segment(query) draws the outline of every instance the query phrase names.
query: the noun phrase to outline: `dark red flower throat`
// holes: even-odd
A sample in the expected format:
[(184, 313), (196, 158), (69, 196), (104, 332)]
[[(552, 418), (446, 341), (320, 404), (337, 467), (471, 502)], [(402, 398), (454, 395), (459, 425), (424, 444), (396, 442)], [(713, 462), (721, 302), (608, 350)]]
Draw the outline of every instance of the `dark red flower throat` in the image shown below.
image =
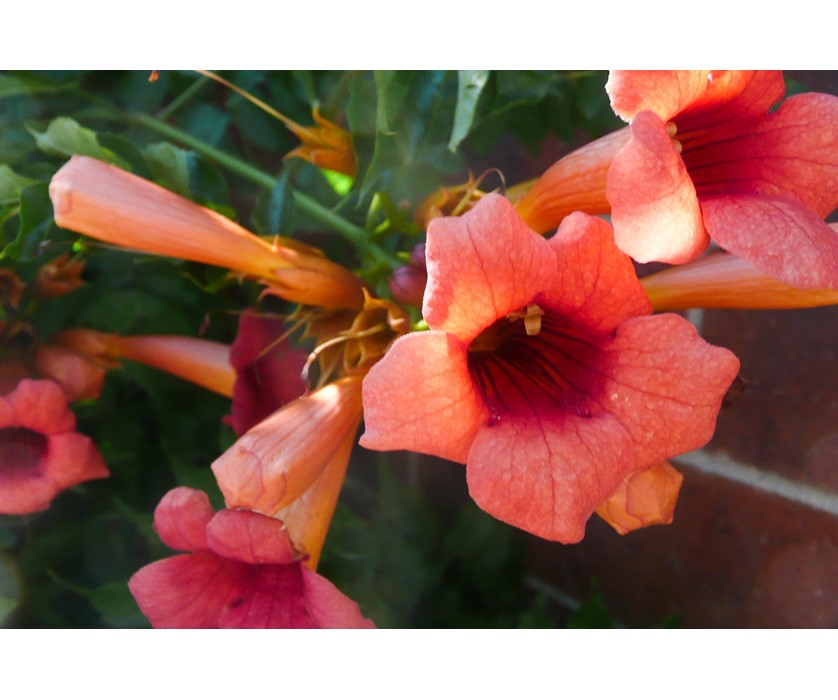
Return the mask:
[(23, 476), (39, 471), (48, 447), (48, 438), (41, 433), (26, 428), (14, 427), (0, 428), (0, 473), (4, 476)]
[(526, 411), (535, 414), (546, 411), (571, 412), (584, 417), (590, 417), (597, 391), (597, 368), (600, 364), (603, 339), (570, 323), (562, 316), (534, 301), (517, 312), (497, 321), (481, 333), (470, 345), (468, 356), (469, 371), (491, 414), (491, 421), (498, 422), (505, 415)]

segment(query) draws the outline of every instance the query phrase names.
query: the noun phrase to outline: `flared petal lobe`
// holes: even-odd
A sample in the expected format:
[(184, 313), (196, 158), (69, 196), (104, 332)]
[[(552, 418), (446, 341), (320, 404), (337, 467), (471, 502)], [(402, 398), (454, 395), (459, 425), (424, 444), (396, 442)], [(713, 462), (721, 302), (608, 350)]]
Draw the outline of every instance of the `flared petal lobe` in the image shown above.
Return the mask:
[(489, 413), (470, 375), (467, 362), (467, 346), (451, 334), (439, 330), (410, 334), (397, 340), (390, 348), (384, 358), (373, 367), (363, 382), (363, 396), (365, 431), (360, 440), (361, 446), (375, 450), (410, 450), (465, 463), (471, 445), (480, 427), (489, 421)]
[(631, 123), (631, 140), (615, 155), (608, 173), (606, 194), (610, 203), (616, 241), (620, 249), (639, 262), (659, 261), (674, 263), (682, 263), (697, 257), (710, 243), (702, 222), (701, 211), (695, 189), (687, 169), (667, 133), (661, 119), (651, 112), (643, 111)]
[[(141, 610), (154, 627), (185, 628), (255, 628), (372, 627), (372, 623), (361, 615), (358, 605), (342, 594), (329, 582), (291, 560), (288, 538), (280, 521), (247, 511), (220, 511), (207, 519), (208, 501), (203, 493), (182, 487), (166, 495), (155, 513), (155, 528), (180, 545), (194, 543), (191, 553), (174, 556), (143, 567), (129, 580), (129, 587)], [(205, 529), (203, 536), (199, 532), (202, 521)], [(196, 545), (201, 541), (207, 543), (202, 548)]]
[(423, 313), (425, 320), (432, 329), (450, 332), (467, 344), (481, 331), (498, 319), (523, 307), (547, 284), (551, 272), (555, 267), (555, 256), (545, 241), (535, 235), (521, 220), (507, 200), (498, 195), (490, 194), (483, 198), (476, 207), (460, 217), (437, 218), (430, 222), (427, 233), (426, 256), (429, 279), (425, 294)]
[(605, 87), (610, 99), (613, 111), (625, 121), (630, 122), (642, 111), (651, 111), (658, 115), (663, 121), (667, 121), (687, 107), (703, 94), (707, 88), (710, 71), (615, 71), (611, 70)]
[(716, 125), (737, 120), (742, 120), (765, 114), (771, 106), (783, 98), (785, 87), (781, 71), (610, 71), (606, 88), (613, 110), (625, 121), (630, 122), (642, 111), (652, 111), (666, 122), (677, 116), (682, 117), (687, 127), (695, 121)]
[(545, 291), (538, 298), (553, 311), (563, 317), (572, 317), (575, 323), (593, 333), (609, 333), (624, 320), (651, 312), (650, 302), (636, 275), (632, 261), (615, 245), (613, 230), (603, 219), (576, 212), (567, 217), (548, 243), (556, 255), (556, 269)]

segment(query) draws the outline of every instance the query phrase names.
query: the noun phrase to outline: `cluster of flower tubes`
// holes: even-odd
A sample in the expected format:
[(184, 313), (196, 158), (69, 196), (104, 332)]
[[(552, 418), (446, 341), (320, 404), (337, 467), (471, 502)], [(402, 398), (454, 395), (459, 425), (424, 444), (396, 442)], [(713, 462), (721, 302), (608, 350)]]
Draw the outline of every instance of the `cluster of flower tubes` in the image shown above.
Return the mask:
[[(85, 329), (65, 329), (24, 357), (5, 354), (0, 366), (0, 446), (6, 462), (0, 469), (0, 513), (20, 514), (44, 510), (62, 489), (109, 473), (91, 439), (77, 433), (68, 401), (97, 396), (107, 372), (126, 358), (162, 369), (232, 399), (231, 424), (239, 439), (211, 465), (227, 508), (214, 513), (206, 493), (181, 486), (165, 495), (154, 513), (155, 528), (164, 543), (183, 554), (148, 564), (128, 584), (142, 612), (155, 627), (372, 627), (357, 605), (315, 572), (354, 446), (375, 450), (409, 450), (465, 464), (470, 497), (488, 514), (537, 536), (567, 544), (582, 540), (587, 520), (595, 513), (620, 533), (671, 521), (683, 477), (667, 460), (708, 443), (722, 402), (740, 370), (734, 353), (705, 342), (677, 310), (692, 308), (800, 308), (838, 303), (838, 230), (824, 221), (838, 204), (838, 97), (810, 92), (785, 99), (783, 74), (772, 71), (611, 71), (606, 87), (613, 109), (628, 125), (563, 157), (535, 181), (488, 194), (471, 183), (435, 192), (416, 212), (426, 226), (426, 241), (391, 278), (392, 299), (374, 298), (362, 279), (313, 248), (283, 237), (265, 241), (224, 217), (140, 178), (91, 158), (75, 156), (52, 178), (50, 193), (58, 226), (128, 249), (219, 266), (264, 285), (264, 291), (300, 306), (285, 320), (245, 310), (232, 346), (185, 336), (122, 336)], [(0, 275), (2, 302), (11, 307), (27, 292), (43, 300), (81, 286), (81, 264), (62, 257), (43, 268), (29, 291), (9, 270)], [(304, 132), (298, 155), (349, 173), (354, 167), (349, 135), (317, 115), (317, 127)], [(0, 326), (0, 341), (9, 347), (27, 331), (8, 322)], [(633, 261), (669, 263), (665, 269), (639, 279)], [(422, 306), (423, 329), (411, 329), (405, 304)], [(288, 340), (293, 327), (318, 348), (310, 354)], [(308, 380), (311, 362), (317, 362), (316, 384)]]

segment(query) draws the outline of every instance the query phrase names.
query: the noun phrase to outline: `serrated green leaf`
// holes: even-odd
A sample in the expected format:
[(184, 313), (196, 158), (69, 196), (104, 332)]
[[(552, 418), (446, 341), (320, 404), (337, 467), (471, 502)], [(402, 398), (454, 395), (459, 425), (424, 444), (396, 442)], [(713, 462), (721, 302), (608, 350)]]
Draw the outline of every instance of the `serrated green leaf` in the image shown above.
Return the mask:
[(150, 145), (143, 149), (143, 154), (151, 168), (154, 180), (170, 190), (185, 197), (191, 197), (191, 192), (189, 186), (190, 175), (189, 168), (189, 151), (164, 142)]
[(30, 126), (26, 128), (35, 139), (38, 148), (49, 155), (61, 157), (69, 157), (73, 155), (83, 155), (95, 158), (126, 169), (130, 169), (127, 163), (118, 157), (113, 151), (100, 145), (95, 132), (82, 126), (72, 118), (66, 117), (58, 117), (51, 122), (45, 131), (41, 132)]
[(455, 152), (460, 144), (466, 137), (470, 131), (475, 119), (478, 102), (490, 75), (490, 71), (468, 70), (459, 70), (458, 75), (458, 91), (457, 102), (454, 115), (454, 123), (448, 145), (449, 150)]

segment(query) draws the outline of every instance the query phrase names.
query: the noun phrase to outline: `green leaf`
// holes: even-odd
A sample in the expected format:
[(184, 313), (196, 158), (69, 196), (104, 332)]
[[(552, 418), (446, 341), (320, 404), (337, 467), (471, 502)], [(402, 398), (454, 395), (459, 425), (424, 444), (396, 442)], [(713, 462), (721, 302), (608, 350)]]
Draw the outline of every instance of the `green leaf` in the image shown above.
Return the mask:
[(17, 174), (5, 164), (0, 164), (0, 207), (12, 204), (16, 204), (20, 198), (21, 190), (26, 186), (34, 183), (35, 181), (31, 179)]
[(125, 583), (112, 582), (104, 584), (88, 593), (87, 598), (91, 604), (101, 616), (103, 624), (112, 628), (127, 628), (148, 627), (148, 623), (140, 611), (129, 590)]
[(142, 151), (151, 168), (154, 180), (168, 189), (184, 197), (190, 197), (191, 193), (189, 185), (190, 178), (189, 167), (189, 152), (166, 142), (149, 145)]
[(25, 187), (20, 191), (19, 229), (15, 238), (0, 251), (0, 259), (8, 257), (16, 260), (31, 259), (37, 255), (39, 247), (46, 239), (53, 221), (53, 210), (46, 183), (36, 183)]
[(262, 194), (257, 201), (253, 219), (256, 230), (262, 235), (273, 235), (277, 234), (288, 235), (294, 230), (294, 218), (295, 208), (292, 184), (295, 168), (293, 163), (283, 169), (275, 184), (270, 191)]
[(33, 127), (27, 126), (27, 130), (32, 134), (36, 141), (38, 148), (47, 154), (65, 158), (75, 155), (86, 155), (130, 170), (127, 163), (121, 159), (111, 150), (100, 145), (95, 132), (82, 126), (72, 118), (66, 117), (58, 117), (51, 122), (45, 131), (41, 132)]
[(0, 98), (21, 95), (29, 96), (34, 94), (59, 92), (73, 88), (78, 85), (78, 80), (74, 79), (66, 82), (55, 82), (33, 74), (25, 73), (18, 74), (0, 74)]
[(475, 119), (478, 101), (488, 80), (491, 71), (462, 70), (458, 72), (458, 94), (454, 117), (454, 123), (448, 147), (454, 153), (460, 144), (466, 137), (470, 131)]
[[(445, 71), (378, 71), (374, 74), (376, 100), (374, 140), (372, 158), (360, 184), (362, 198), (367, 197), (386, 186), (396, 169), (415, 163), (431, 123), (439, 108), (440, 91), (445, 77)], [(353, 110), (356, 114), (360, 106), (356, 103)], [(348, 113), (352, 126), (352, 113)]]
[(101, 145), (110, 150), (119, 158), (127, 164), (130, 171), (136, 175), (145, 179), (152, 179), (152, 173), (148, 164), (141, 151), (127, 137), (120, 135), (107, 133), (103, 133), (98, 136)]

